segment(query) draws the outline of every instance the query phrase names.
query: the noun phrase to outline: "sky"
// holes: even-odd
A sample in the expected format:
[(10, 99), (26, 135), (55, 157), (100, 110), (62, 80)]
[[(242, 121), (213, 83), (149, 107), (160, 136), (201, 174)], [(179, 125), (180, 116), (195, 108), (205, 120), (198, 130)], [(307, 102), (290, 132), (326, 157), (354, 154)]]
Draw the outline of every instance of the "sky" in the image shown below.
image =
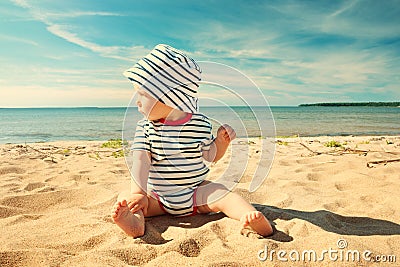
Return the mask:
[[(243, 96), (251, 105), (262, 105), (260, 93), (271, 106), (291, 106), (304, 103), (333, 102), (400, 101), (400, 1), (255, 1), (231, 1), (123, 0), (106, 1), (84, 0), (55, 1), (51, 0), (0, 0), (0, 107), (73, 107), (84, 106), (107, 107), (123, 107), (128, 105), (134, 93), (131, 85), (122, 73), (151, 51), (154, 46), (160, 43), (168, 44), (184, 51), (197, 61), (213, 62), (234, 68), (241, 75), (254, 83), (253, 88), (245, 88), (250, 83), (232, 82), (230, 93), (219, 87), (199, 86), (202, 97), (235, 105), (239, 94)], [(230, 79), (225, 72), (206, 67), (203, 71), (206, 76), (213, 72), (225, 79)]]

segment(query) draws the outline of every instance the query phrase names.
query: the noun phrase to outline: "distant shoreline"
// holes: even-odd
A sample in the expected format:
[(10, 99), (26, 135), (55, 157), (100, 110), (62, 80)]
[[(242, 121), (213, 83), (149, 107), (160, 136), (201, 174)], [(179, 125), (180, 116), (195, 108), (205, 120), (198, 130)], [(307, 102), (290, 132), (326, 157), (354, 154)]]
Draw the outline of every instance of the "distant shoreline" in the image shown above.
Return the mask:
[(335, 103), (322, 103), (304, 104), (300, 104), (299, 107), (319, 106), (332, 107), (354, 106), (361, 106), (380, 107), (400, 107), (400, 102), (339, 102)]

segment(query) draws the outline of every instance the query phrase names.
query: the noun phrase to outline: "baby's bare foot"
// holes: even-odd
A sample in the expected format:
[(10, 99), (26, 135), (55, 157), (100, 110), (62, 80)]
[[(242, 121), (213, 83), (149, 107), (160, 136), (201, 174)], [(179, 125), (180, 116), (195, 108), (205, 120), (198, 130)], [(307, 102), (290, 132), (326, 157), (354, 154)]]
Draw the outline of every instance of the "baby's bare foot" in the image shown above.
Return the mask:
[(243, 223), (243, 227), (247, 227), (248, 226), (250, 227), (259, 234), (263, 236), (268, 236), (272, 234), (273, 230), (270, 224), (264, 215), (259, 211), (251, 211), (249, 212), (248, 212), (242, 216), (240, 221)]
[(117, 202), (114, 206), (112, 210), (112, 214), (111, 215), (113, 220), (126, 234), (135, 238), (138, 237), (143, 236), (145, 231), (144, 222), (144, 217), (141, 209), (137, 212), (133, 213), (129, 210), (126, 200), (122, 200), (121, 202)]

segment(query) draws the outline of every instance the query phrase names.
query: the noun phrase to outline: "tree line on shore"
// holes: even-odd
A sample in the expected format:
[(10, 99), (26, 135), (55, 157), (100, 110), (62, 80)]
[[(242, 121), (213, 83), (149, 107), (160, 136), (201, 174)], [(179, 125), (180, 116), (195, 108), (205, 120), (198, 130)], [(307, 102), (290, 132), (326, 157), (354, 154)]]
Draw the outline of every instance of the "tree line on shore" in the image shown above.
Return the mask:
[(312, 106), (321, 106), (330, 107), (349, 106), (362, 106), (381, 107), (400, 107), (400, 102), (339, 102), (335, 103), (334, 102), (330, 103), (320, 103), (306, 104), (302, 104), (298, 105), (301, 107)]

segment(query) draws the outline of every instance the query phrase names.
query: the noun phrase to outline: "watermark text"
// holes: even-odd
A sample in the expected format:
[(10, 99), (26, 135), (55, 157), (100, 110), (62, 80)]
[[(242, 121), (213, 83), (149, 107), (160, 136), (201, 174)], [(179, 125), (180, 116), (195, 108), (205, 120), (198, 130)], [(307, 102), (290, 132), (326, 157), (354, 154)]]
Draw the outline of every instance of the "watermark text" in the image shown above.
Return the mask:
[(331, 248), (322, 250), (318, 252), (314, 250), (301, 250), (303, 251), (293, 250), (288, 251), (286, 250), (279, 250), (269, 249), (267, 245), (265, 245), (264, 249), (258, 251), (257, 257), (261, 261), (271, 261), (278, 260), (276, 261), (286, 262), (290, 261), (295, 262), (313, 262), (321, 262), (327, 260), (334, 262), (338, 261), (345, 262), (358, 262), (363, 261), (372, 262), (376, 262), (395, 263), (397, 259), (396, 260), (396, 255), (386, 255), (382, 254), (378, 255), (369, 250), (360, 251), (347, 249), (347, 241), (343, 239), (339, 239), (337, 242), (337, 248)]

